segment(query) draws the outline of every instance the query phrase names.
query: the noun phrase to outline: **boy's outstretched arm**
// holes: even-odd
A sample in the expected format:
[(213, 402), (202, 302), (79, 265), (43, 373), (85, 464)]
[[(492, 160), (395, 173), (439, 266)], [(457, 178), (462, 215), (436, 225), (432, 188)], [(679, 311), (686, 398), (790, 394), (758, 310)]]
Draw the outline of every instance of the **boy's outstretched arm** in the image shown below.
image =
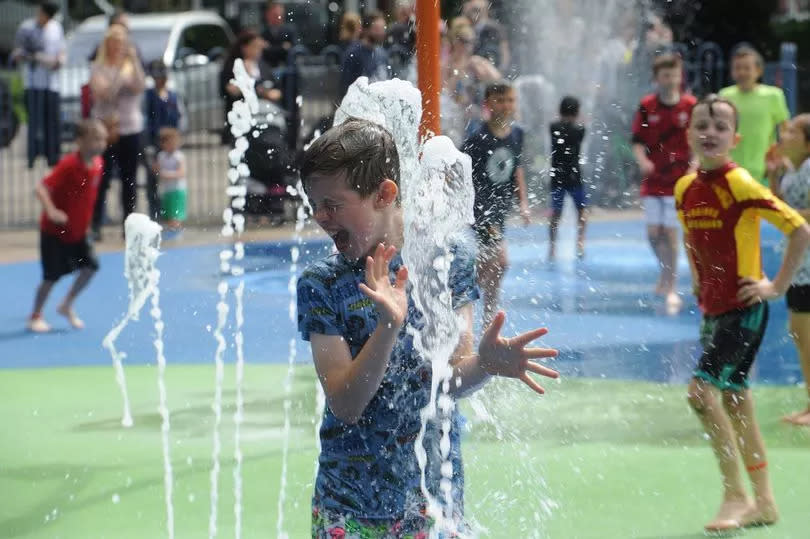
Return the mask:
[(546, 391), (533, 379), (529, 376), (529, 372), (552, 378), (558, 378), (559, 373), (531, 360), (541, 358), (557, 357), (557, 350), (542, 348), (527, 348), (527, 344), (548, 333), (545, 328), (536, 329), (511, 338), (506, 338), (499, 335), (505, 320), (505, 313), (499, 310), (490, 325), (485, 331), (479, 344), (478, 354), (468, 355), (459, 359), (454, 364), (454, 378), (450, 385), (452, 394), (463, 395), (477, 388), (490, 376), (495, 375), (519, 379), (537, 393), (542, 394)]
[(789, 287), (793, 276), (803, 260), (805, 251), (810, 243), (810, 227), (805, 223), (798, 227), (790, 234), (786, 251), (780, 269), (772, 282), (766, 277), (760, 280), (756, 280), (746, 277), (739, 280), (740, 287), (738, 291), (738, 299), (748, 306), (783, 295)]
[(393, 348), (407, 312), (407, 298), (405, 290), (407, 271), (403, 266), (397, 274), (395, 283), (391, 283), (388, 274), (389, 264), (396, 250), (393, 246), (385, 249), (381, 243), (376, 249), (374, 257), (368, 257), (366, 264), (366, 283), (360, 285), (361, 290), (374, 301), (379, 316), (377, 326), (358, 354), (352, 359), (348, 345), (342, 337), (334, 335), (311, 334), (311, 346), (315, 366), (330, 408), (337, 418), (348, 424), (356, 424), (382, 382)]

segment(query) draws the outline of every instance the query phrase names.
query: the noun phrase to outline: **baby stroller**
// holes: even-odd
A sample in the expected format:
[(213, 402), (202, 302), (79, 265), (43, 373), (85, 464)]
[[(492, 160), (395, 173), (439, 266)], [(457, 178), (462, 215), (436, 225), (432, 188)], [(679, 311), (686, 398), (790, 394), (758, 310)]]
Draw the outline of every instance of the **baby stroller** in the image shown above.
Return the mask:
[(296, 176), (286, 139), (287, 126), (283, 110), (272, 102), (259, 100), (259, 112), (254, 116), (256, 128), (247, 134), (248, 146), (243, 158), (250, 171), (250, 176), (247, 180), (247, 193), (245, 211), (245, 215), (269, 219), (272, 224), (281, 224), (295, 219), (298, 198), (289, 194), (287, 188), (295, 184)]

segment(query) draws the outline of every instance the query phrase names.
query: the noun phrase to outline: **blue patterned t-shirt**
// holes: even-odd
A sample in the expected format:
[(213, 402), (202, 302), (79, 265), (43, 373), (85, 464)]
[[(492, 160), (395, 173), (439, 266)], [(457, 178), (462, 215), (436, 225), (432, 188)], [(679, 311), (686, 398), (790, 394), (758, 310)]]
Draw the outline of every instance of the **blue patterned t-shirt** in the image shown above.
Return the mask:
[[(419, 329), (423, 324), (420, 314), (409, 295), (407, 317), (397, 337), (387, 369), (380, 386), (355, 425), (344, 423), (326, 406), (320, 431), (321, 450), (313, 500), (314, 507), (364, 519), (398, 519), (422, 502), (419, 490), (420, 474), (414, 450), (414, 441), (420, 429), (420, 411), (429, 401), (431, 368), (415, 350), (407, 328)], [(303, 339), (309, 341), (311, 334), (340, 335), (345, 339), (352, 357), (356, 357), (376, 327), (377, 315), (373, 302), (359, 290), (358, 285), (365, 281), (365, 262), (350, 263), (342, 254), (334, 254), (308, 267), (298, 281), (298, 323)], [(452, 291), (453, 308), (457, 309), (478, 298), (473, 254), (461, 247), (453, 249), (454, 256), (449, 275), (449, 284)], [(458, 429), (453, 429), (451, 439), (455, 469), (460, 464)], [(399, 252), (389, 266), (391, 279), (403, 263)], [(453, 422), (459, 424), (459, 416)]]

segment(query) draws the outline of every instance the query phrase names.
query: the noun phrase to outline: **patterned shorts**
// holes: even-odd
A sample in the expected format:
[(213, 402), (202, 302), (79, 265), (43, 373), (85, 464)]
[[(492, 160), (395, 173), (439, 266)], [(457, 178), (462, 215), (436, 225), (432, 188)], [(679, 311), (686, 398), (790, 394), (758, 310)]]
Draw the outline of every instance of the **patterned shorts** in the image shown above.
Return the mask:
[(430, 535), (430, 531), (433, 521), (422, 512), (396, 520), (366, 520), (340, 514), (313, 506), (312, 515), (312, 539), (427, 539)]

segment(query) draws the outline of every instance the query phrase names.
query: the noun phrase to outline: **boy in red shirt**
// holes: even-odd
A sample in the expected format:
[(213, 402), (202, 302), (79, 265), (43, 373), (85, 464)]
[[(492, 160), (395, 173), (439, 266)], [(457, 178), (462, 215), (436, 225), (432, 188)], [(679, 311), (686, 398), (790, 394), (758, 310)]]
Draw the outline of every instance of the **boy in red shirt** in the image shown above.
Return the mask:
[(50, 326), (42, 317), (42, 309), (55, 282), (64, 275), (80, 270), (76, 280), (57, 310), (77, 329), (83, 328), (83, 322), (74, 312), (72, 306), (77, 295), (87, 284), (98, 268), (98, 263), (87, 236), (103, 167), (102, 154), (107, 146), (107, 131), (99, 120), (82, 120), (77, 127), (77, 151), (64, 156), (36, 188), (36, 195), (44, 207), (40, 222), (40, 249), (43, 272), (43, 280), (36, 292), (34, 307), (28, 323), (28, 329), (34, 332), (42, 333), (50, 331)]
[[(748, 172), (731, 161), (730, 152), (739, 141), (736, 110), (730, 101), (710, 94), (694, 107), (689, 130), (690, 143), (699, 160), (699, 170), (679, 179), (674, 189), (678, 216), (684, 228), (684, 239), (693, 279), (693, 285), (703, 316), (701, 327), (702, 354), (689, 386), (688, 399), (710, 440), (719, 465), (724, 490), (722, 503), (714, 519), (705, 526), (707, 532), (721, 532), (742, 527), (774, 524), (779, 516), (771, 485), (764, 443), (754, 413), (754, 404), (748, 376), (767, 326), (769, 301), (786, 292), (810, 242), (810, 229), (803, 218), (756, 181)], [(772, 282), (763, 272), (760, 249), (760, 218), (766, 218), (789, 238), (781, 267)], [(740, 456), (753, 487), (754, 499), (750, 499), (740, 472)]]
[(653, 75), (659, 91), (643, 98), (635, 115), (632, 128), (633, 151), (642, 174), (641, 192), (649, 241), (660, 265), (660, 274), (655, 293), (665, 297), (668, 309), (678, 310), (682, 302), (676, 291), (676, 274), (679, 237), (673, 197), (673, 189), (676, 181), (689, 170), (691, 154), (687, 140), (687, 129), (692, 108), (696, 102), (694, 96), (681, 93), (682, 75), (682, 62), (679, 56), (672, 54), (661, 54), (653, 62)]

